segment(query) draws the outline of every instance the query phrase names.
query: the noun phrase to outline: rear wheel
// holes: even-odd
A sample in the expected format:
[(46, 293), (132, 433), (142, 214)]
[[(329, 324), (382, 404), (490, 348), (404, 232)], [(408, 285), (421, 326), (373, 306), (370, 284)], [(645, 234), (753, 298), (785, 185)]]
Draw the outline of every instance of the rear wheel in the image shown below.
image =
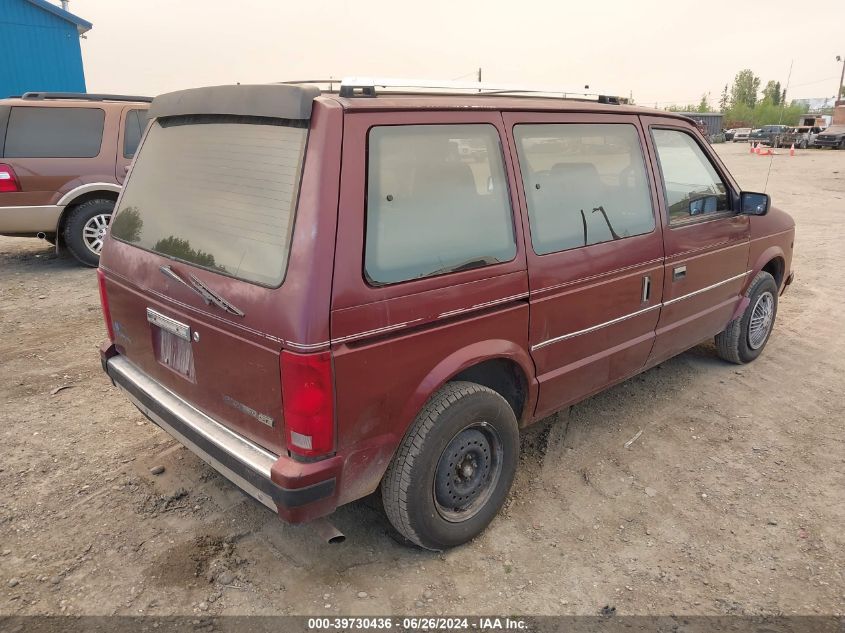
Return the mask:
[(382, 496), (386, 513), (393, 526), (408, 540), (426, 549), (442, 550), (468, 542), (483, 531), (499, 511), (510, 489), (516, 469), (519, 447), (517, 422), (513, 410), (502, 396), (486, 387), (471, 382), (453, 382), (446, 385), (429, 400), (402, 441), (382, 481)]
[(757, 358), (763, 350), (770, 336), (776, 319), (778, 288), (774, 278), (767, 272), (762, 271), (754, 278), (744, 296), (750, 300), (743, 315), (731, 322), (726, 329), (715, 337), (717, 352), (722, 359), (737, 364), (747, 363)]
[(98, 265), (100, 253), (105, 239), (115, 204), (112, 200), (95, 199), (82, 203), (71, 210), (64, 227), (64, 242), (70, 252), (77, 260), (86, 265), (94, 267)]
[(799, 149), (807, 149), (808, 145), (808, 143), (806, 140), (802, 140), (799, 144)]

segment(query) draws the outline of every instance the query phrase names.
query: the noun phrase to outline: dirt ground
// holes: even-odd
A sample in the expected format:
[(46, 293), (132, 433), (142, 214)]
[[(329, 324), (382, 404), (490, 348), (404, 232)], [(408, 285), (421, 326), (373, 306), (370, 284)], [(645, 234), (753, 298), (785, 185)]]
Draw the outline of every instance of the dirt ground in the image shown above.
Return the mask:
[[(775, 332), (761, 359), (741, 368), (718, 361), (712, 344), (703, 345), (563, 413), (525, 435), (520, 470), (507, 506), (487, 531), (472, 544), (439, 555), (398, 544), (375, 496), (340, 509), (332, 519), (348, 537), (344, 545), (324, 545), (307, 527), (286, 526), (146, 420), (102, 375), (96, 348), (105, 335), (93, 270), (82, 268), (38, 240), (0, 239), (0, 614), (316, 614), (595, 614), (608, 605), (621, 614), (845, 614), (845, 336), (841, 316), (845, 302), (845, 151), (810, 150), (767, 158), (748, 155), (745, 143), (717, 148), (744, 188), (762, 191), (772, 162), (768, 190), (777, 205), (793, 213), (798, 225), (794, 265), (797, 280), (781, 302)], [(149, 474), (158, 464), (166, 468), (159, 476)]]

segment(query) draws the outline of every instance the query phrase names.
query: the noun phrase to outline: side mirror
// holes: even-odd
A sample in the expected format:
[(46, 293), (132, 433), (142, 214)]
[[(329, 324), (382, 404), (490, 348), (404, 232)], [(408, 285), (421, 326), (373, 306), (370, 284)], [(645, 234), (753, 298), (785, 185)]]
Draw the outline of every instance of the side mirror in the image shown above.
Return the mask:
[(690, 216), (693, 216), (716, 211), (718, 207), (718, 200), (717, 196), (710, 195), (708, 196), (703, 196), (689, 201), (689, 212)]
[(770, 196), (764, 193), (742, 192), (740, 195), (741, 200), (740, 207), (740, 213), (744, 215), (763, 216), (768, 212), (770, 205)]

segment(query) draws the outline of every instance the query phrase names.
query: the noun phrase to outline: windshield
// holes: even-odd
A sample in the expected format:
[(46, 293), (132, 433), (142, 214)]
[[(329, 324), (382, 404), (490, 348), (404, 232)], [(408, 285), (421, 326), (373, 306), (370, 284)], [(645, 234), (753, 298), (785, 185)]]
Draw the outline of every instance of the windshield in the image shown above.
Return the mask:
[(139, 153), (110, 229), (113, 237), (158, 254), (243, 280), (269, 286), (278, 286), (284, 278), (307, 132), (304, 123), (265, 118), (199, 115), (154, 121)]

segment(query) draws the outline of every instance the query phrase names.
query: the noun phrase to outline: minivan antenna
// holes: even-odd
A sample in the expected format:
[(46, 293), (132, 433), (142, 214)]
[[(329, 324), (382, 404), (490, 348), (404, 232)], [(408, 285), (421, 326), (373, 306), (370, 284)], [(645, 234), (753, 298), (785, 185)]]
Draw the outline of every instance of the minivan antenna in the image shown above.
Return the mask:
[[(784, 96), (789, 94), (789, 87), (791, 80), (791, 75), (793, 67), (794, 59), (790, 63), (790, 67), (785, 88), (781, 98), (781, 110), (779, 120), (779, 125), (782, 125), (785, 111), (785, 100)], [(766, 193), (773, 162), (774, 152), (772, 152), (765, 182), (763, 192)]]

